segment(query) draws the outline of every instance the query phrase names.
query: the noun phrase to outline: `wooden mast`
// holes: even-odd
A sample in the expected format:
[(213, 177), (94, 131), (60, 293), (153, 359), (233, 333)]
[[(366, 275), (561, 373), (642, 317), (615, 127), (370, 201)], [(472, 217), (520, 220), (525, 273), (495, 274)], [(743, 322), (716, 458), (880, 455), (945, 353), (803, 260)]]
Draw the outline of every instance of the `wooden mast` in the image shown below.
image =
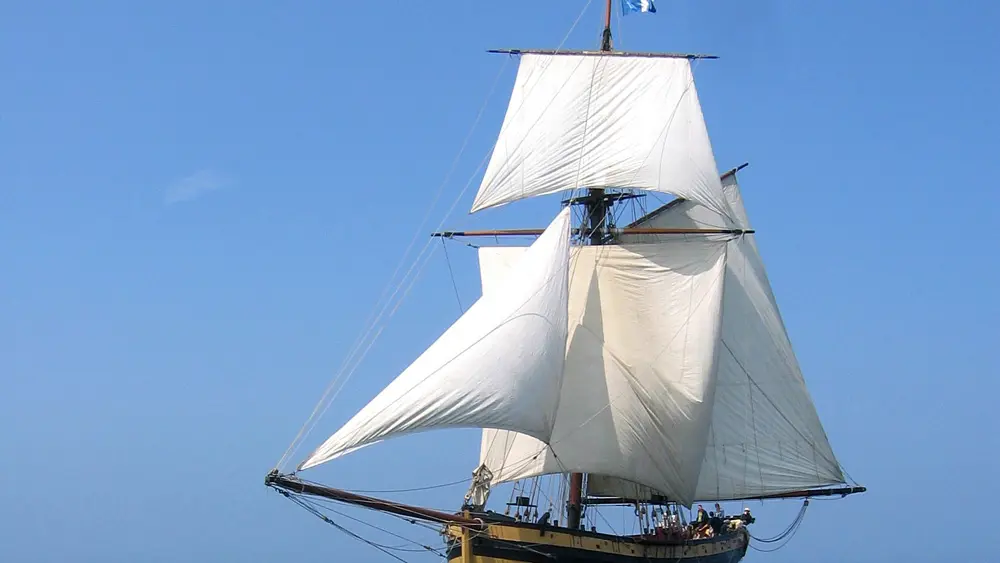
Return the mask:
[[(587, 211), (587, 225), (591, 231), (589, 236), (590, 244), (595, 245), (603, 245), (606, 239), (604, 233), (608, 231), (607, 219), (609, 208), (605, 190), (600, 188), (590, 188), (585, 203)], [(583, 487), (583, 474), (578, 472), (570, 473), (567, 509), (567, 526), (571, 529), (579, 529), (581, 524)], [(612, 49), (612, 34), (611, 30), (612, 0), (607, 0), (605, 14), (605, 24), (602, 36), (601, 51), (609, 53)]]
[(611, 15), (612, 5), (612, 0), (607, 0), (605, 16), (605, 27), (603, 33), (602, 40), (601, 51), (612, 51)]

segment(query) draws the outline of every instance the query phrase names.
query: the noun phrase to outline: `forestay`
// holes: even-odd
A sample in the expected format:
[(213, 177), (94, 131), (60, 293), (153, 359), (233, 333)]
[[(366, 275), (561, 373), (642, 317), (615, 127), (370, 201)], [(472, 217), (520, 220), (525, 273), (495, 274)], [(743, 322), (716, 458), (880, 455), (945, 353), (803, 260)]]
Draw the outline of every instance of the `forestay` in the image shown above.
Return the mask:
[[(484, 430), (482, 460), (493, 473), (495, 483), (545, 474), (575, 471), (611, 475), (667, 491), (675, 499), (692, 499), (705, 450), (715, 386), (726, 248), (726, 239), (692, 241), (678, 240), (631, 246), (589, 246), (573, 248), (569, 292), (569, 343), (556, 420), (549, 446), (532, 437), (507, 431)], [(480, 258), (484, 295), (496, 294), (516, 279), (515, 270), (524, 248), (480, 248)]]
[[(843, 483), (843, 474), (818, 417), (784, 326), (761, 259), (752, 235), (745, 235), (731, 243), (727, 260), (722, 330), (722, 351), (707, 450), (700, 472), (696, 496), (700, 500), (747, 498)], [(702, 228), (726, 224), (721, 216), (690, 201), (676, 201), (647, 217), (640, 227), (669, 227)], [(588, 494), (599, 496), (622, 496), (647, 499), (651, 491), (646, 487), (601, 475), (590, 475), (588, 481)], [(734, 174), (724, 179), (728, 205), (741, 228), (751, 229)], [(653, 241), (662, 237), (632, 235), (630, 241)]]
[(312, 467), (386, 438), (429, 429), (456, 427), (493, 427), (514, 430), (546, 441), (551, 439), (561, 385), (567, 335), (567, 316), (570, 216), (568, 208), (563, 210), (514, 268), (514, 274), (502, 290), (483, 296), (413, 363), (366, 406), (326, 441), (300, 465), (300, 470)]
[(472, 208), (472, 212), (530, 197), (584, 187), (627, 187), (664, 192), (700, 203), (722, 215), (728, 215), (689, 60), (682, 58), (655, 58), (620, 56), (523, 54), (503, 125)]

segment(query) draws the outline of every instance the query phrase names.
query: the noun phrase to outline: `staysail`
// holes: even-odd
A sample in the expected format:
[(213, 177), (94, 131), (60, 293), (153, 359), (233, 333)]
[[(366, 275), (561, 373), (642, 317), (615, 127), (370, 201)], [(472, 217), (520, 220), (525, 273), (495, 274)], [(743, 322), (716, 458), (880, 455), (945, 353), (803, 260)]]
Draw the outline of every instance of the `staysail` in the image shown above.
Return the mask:
[(694, 82), (690, 61), (685, 58), (634, 56), (624, 53), (592, 53), (578, 54), (523, 54), (502, 128), (472, 208), (472, 212), (526, 198), (580, 188), (624, 187), (665, 192), (699, 203), (723, 216), (727, 213), (712, 149)]
[[(827, 438), (807, 389), (752, 234), (748, 234), (731, 242), (727, 260), (722, 330), (722, 349), (706, 452), (699, 476), (696, 497), (700, 500), (723, 500), (762, 496), (843, 483), (844, 476)], [(636, 226), (706, 228), (725, 224), (724, 219), (710, 210), (689, 201), (675, 201), (642, 219)], [(591, 475), (588, 479), (588, 495), (644, 499), (657, 492), (636, 483), (602, 475)], [(742, 228), (750, 229), (735, 173), (723, 177), (727, 203)], [(655, 241), (657, 237), (629, 235), (630, 240)]]
[(438, 428), (461, 427), (494, 427), (515, 430), (542, 440), (550, 440), (555, 420), (554, 414), (561, 387), (567, 332), (567, 288), (569, 255), (570, 213), (568, 208), (562, 211), (515, 267), (516, 273), (503, 290), (482, 297), (415, 361), (366, 406), (308, 457), (298, 468), (304, 469), (318, 465), (365, 446), (393, 436)]

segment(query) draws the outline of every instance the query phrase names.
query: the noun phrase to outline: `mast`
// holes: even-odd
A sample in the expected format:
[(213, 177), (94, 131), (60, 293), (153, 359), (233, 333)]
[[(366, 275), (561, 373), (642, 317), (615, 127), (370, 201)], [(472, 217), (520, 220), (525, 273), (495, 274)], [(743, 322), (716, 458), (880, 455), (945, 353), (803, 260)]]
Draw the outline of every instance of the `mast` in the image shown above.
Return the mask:
[[(591, 245), (601, 245), (605, 243), (604, 231), (611, 226), (606, 224), (609, 209), (605, 190), (600, 188), (590, 188), (585, 202), (587, 222), (591, 231), (589, 238)], [(583, 474), (578, 472), (570, 473), (567, 508), (567, 524), (570, 529), (579, 529), (582, 514)], [(607, 0), (605, 14), (605, 24), (602, 36), (601, 52), (612, 52), (612, 34), (611, 30), (612, 0)]]
[[(590, 244), (599, 246), (605, 242), (604, 231), (611, 225), (607, 225), (608, 203), (605, 190), (600, 188), (592, 188), (588, 190), (588, 195), (584, 202), (587, 210), (587, 215), (590, 231)], [(612, 52), (612, 35), (611, 28), (612, 0), (606, 0), (605, 25), (602, 36), (601, 52)], [(582, 485), (582, 474), (579, 477)], [(572, 516), (570, 522), (572, 527)]]
[(611, 27), (611, 20), (612, 0), (607, 0), (605, 16), (605, 27), (603, 33), (601, 51), (612, 51), (611, 42), (612, 38)]

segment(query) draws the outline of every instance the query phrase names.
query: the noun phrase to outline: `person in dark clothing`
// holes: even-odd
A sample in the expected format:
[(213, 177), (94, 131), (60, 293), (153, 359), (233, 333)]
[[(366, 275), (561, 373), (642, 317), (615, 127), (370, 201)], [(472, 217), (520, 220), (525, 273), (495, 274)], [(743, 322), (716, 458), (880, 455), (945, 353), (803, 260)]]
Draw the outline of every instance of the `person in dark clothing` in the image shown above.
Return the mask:
[(755, 518), (751, 514), (749, 507), (744, 508), (742, 516), (739, 518), (746, 524), (750, 524), (755, 522)]
[(709, 512), (709, 524), (713, 531), (713, 535), (718, 535), (722, 532), (723, 520), (719, 515), (719, 513), (713, 512)]
[(702, 505), (698, 505), (697, 513), (695, 523), (699, 524), (703, 524), (708, 522), (709, 518), (708, 514), (704, 509)]

